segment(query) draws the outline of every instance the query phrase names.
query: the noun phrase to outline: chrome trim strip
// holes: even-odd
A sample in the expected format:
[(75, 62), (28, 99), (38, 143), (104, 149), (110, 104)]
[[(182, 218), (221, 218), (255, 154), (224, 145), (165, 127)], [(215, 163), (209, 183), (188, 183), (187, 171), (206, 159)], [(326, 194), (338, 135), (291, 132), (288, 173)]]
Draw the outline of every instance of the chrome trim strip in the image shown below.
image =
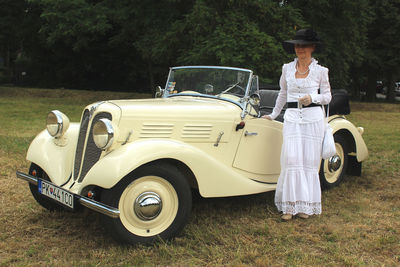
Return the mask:
[(93, 115), (99, 106), (106, 102), (107, 101), (99, 101), (92, 105), (89, 112), (90, 112), (89, 121), (93, 116)]
[(112, 218), (119, 218), (120, 214), (120, 211), (117, 209), (112, 207), (96, 201), (92, 199), (86, 197), (74, 195), (77, 196), (79, 199), (80, 204), (86, 207), (103, 214)]
[(196, 68), (213, 69), (222, 69), (235, 70), (249, 72), (253, 72), (249, 69), (239, 68), (234, 67), (218, 66), (197, 66), (193, 65), (195, 66), (178, 66), (170, 68), (173, 70), (178, 69)]
[[(97, 212), (101, 213), (112, 218), (119, 218), (121, 212), (117, 209), (89, 198), (75, 194), (73, 194), (74, 196), (79, 202), (82, 205)], [(38, 184), (38, 178), (31, 175), (16, 171), (16, 176), (21, 179), (33, 184), (36, 185)]]
[(168, 75), (164, 89), (164, 91), (162, 97), (164, 98), (168, 96), (169, 94), (164, 93), (167, 92), (168, 82), (173, 68), (170, 68), (169, 71)]
[(221, 139), (224, 133), (222, 130), (221, 132), (220, 132), (215, 144), (214, 145), (216, 148), (218, 146)]
[(37, 185), (38, 183), (38, 179), (35, 177), (31, 175), (25, 174), (21, 172), (17, 171), (16, 174), (17, 178), (19, 178), (29, 182), (30, 183), (34, 185)]
[(255, 182), (269, 185), (277, 185), (277, 183), (271, 182), (263, 182), (258, 180), (252, 179), (251, 178), (249, 179)]

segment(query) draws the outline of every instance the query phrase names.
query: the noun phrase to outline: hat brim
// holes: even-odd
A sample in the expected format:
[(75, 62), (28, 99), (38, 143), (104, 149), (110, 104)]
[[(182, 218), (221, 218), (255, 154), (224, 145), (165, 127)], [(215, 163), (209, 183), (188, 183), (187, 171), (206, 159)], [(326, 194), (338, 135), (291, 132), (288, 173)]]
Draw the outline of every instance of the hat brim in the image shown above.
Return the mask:
[(282, 43), (284, 49), (287, 53), (291, 54), (295, 54), (294, 44), (299, 44), (304, 45), (309, 44), (314, 44), (315, 46), (315, 48), (314, 53), (318, 53), (322, 50), (322, 46), (321, 42), (310, 41), (302, 40), (287, 40)]

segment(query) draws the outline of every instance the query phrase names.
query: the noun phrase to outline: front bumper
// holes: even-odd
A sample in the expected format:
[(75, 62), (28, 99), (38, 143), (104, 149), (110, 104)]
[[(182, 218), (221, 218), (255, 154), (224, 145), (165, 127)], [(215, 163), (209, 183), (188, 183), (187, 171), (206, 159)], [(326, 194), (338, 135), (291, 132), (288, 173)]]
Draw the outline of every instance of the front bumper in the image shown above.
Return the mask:
[[(74, 194), (73, 194), (75, 199), (79, 204), (100, 213), (113, 218), (119, 218), (120, 214), (119, 210), (115, 208), (94, 200), (80, 195)], [(16, 174), (17, 178), (19, 178), (29, 182), (30, 183), (34, 185), (38, 185), (38, 178), (34, 176), (17, 171)], [(45, 195), (42, 196), (46, 197)]]

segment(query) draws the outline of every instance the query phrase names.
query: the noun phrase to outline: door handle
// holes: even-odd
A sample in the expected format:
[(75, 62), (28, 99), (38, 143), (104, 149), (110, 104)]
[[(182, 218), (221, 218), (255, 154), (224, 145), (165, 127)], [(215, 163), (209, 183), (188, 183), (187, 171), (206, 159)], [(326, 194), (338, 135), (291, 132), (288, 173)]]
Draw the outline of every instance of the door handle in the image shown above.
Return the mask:
[(243, 135), (248, 136), (255, 136), (259, 134), (256, 132), (251, 132), (245, 131), (245, 134)]

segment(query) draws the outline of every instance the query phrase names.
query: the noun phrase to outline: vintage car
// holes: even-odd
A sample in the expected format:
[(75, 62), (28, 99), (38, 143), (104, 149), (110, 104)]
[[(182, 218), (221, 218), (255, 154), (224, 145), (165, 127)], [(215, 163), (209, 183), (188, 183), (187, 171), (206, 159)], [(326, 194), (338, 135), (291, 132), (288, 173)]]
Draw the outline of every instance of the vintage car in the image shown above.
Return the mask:
[[(283, 111), (276, 121), (271, 121), (261, 118), (262, 114), (270, 113), (279, 91), (260, 89), (257, 76), (249, 69), (209, 66), (171, 67), (165, 89), (158, 88), (154, 99), (112, 100), (94, 103), (84, 108), (80, 123), (70, 123), (68, 117), (56, 109), (47, 114), (47, 130), (42, 131), (32, 142), (27, 153), (27, 160), (32, 163), (28, 174), (17, 171), (17, 177), (28, 181), (32, 195), (40, 205), (50, 210), (65, 208), (72, 210), (84, 206), (102, 214), (103, 222), (107, 230), (120, 241), (131, 243), (150, 243), (160, 238), (167, 239), (176, 236), (188, 220), (192, 206), (192, 190), (197, 190), (203, 198), (235, 196), (260, 193), (275, 190), (280, 171), (280, 154), (282, 142)], [(355, 126), (344, 117), (349, 112), (348, 101), (345, 94), (339, 92), (333, 97), (329, 122), (334, 132), (337, 154), (329, 159), (321, 161), (320, 175), (321, 185), (326, 189), (340, 184), (345, 173), (360, 175), (362, 162), (368, 157), (368, 151), (362, 137), (363, 129)]]

